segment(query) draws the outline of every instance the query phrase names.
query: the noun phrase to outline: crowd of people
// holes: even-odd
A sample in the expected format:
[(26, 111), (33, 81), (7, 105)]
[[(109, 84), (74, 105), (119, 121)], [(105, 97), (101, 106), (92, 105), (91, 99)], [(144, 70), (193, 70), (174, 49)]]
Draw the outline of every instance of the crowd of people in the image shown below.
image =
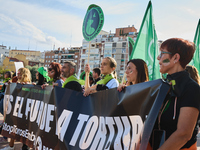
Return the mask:
[[(192, 58), (195, 51), (194, 43), (178, 38), (172, 38), (163, 42), (160, 47), (160, 53), (158, 57), (160, 68), (160, 73), (163, 74), (167, 73), (166, 82), (168, 82), (171, 87), (164, 101), (157, 119), (154, 126), (154, 130), (152, 132), (147, 149), (149, 150), (153, 149), (166, 150), (172, 149), (195, 150), (197, 149), (197, 141), (196, 137), (198, 132), (199, 123), (200, 98), (199, 85), (200, 81), (197, 69), (193, 66), (188, 65)], [(100, 68), (95, 68), (91, 71), (89, 64), (86, 64), (84, 78), (80, 79), (76, 76), (77, 67), (75, 63), (70, 61), (65, 61), (62, 67), (59, 63), (53, 62), (46, 68), (40, 66), (36, 74), (37, 83), (32, 83), (30, 71), (26, 68), (20, 68), (17, 73), (17, 75), (13, 79), (11, 72), (6, 72), (4, 76), (4, 85), (0, 95), (1, 100), (0, 105), (0, 111), (3, 115), (3, 97), (5, 90), (7, 84), (14, 82), (22, 84), (33, 84), (45, 88), (48, 86), (57, 86), (63, 88), (67, 88), (79, 92), (83, 92), (83, 95), (86, 96), (102, 90), (106, 90), (116, 88), (120, 92), (128, 86), (149, 81), (147, 63), (141, 59), (133, 59), (128, 61), (125, 72), (127, 81), (124, 83), (119, 84), (115, 70), (117, 66), (115, 59), (111, 57), (105, 57), (101, 63)], [(161, 146), (157, 144), (158, 137), (155, 137), (156, 133), (154, 132), (163, 132), (166, 136), (165, 142)], [(8, 150), (14, 149), (14, 141), (12, 138), (8, 146), (3, 149)], [(30, 149), (24, 143), (22, 150)], [(8, 138), (3, 137), (0, 142), (6, 142)], [(88, 76), (85, 74), (91, 74)]]

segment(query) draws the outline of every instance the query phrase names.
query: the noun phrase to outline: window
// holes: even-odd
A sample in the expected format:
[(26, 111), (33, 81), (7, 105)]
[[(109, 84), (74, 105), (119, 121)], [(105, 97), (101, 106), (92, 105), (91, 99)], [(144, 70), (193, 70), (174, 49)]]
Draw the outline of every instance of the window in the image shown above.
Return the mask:
[(51, 56), (48, 57), (51, 58)]
[(114, 49), (112, 49), (112, 53), (116, 53), (116, 48)]
[(75, 54), (75, 58), (78, 58), (77, 54), (76, 56)]
[(124, 47), (122, 50), (122, 53), (125, 53), (126, 51), (126, 49)]
[(122, 45), (122, 47), (126, 47), (126, 42), (123, 42)]
[(54, 58), (54, 56), (51, 57)]
[(116, 43), (114, 43), (113, 42), (112, 47), (116, 47)]
[(125, 54), (121, 54), (121, 58), (124, 59), (125, 58)]

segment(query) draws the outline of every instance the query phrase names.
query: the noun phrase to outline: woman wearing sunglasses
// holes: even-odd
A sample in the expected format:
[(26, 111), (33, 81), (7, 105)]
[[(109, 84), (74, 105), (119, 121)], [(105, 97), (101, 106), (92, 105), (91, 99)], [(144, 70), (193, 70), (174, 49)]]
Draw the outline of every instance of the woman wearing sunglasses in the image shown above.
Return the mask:
[(53, 62), (49, 64), (48, 73), (49, 78), (50, 76), (50, 81), (47, 83), (50, 85), (55, 85), (61, 87), (63, 86), (61, 85), (65, 82), (61, 79), (61, 68), (62, 68), (61, 64), (60, 64), (56, 62)]
[[(160, 51), (160, 55), (156, 58), (159, 60), (160, 70), (161, 74), (167, 73), (166, 81), (170, 83), (171, 87), (171, 90), (166, 97), (161, 108), (156, 122), (154, 128), (152, 135), (150, 139), (150, 145), (148, 145), (148, 149), (151, 149), (152, 145), (154, 149), (163, 150), (197, 150), (197, 139), (198, 127), (200, 104), (200, 89), (198, 84), (193, 80), (189, 76), (188, 72), (185, 71), (185, 67), (191, 60), (195, 51), (194, 43), (188, 41), (183, 39), (177, 38), (172, 38), (165, 41), (161, 44)], [(156, 143), (158, 145), (157, 139), (160, 140), (158, 136), (152, 136), (154, 135), (158, 135), (158, 131), (160, 133), (166, 133), (166, 137), (164, 143), (160, 146), (154, 147)]]

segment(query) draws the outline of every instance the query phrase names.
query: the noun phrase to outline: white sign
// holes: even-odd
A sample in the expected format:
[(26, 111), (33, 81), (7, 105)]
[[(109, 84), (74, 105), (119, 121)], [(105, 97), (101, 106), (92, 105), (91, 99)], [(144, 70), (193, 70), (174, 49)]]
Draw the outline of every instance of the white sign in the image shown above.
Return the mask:
[(17, 75), (18, 69), (23, 68), (24, 68), (23, 62), (14, 62), (15, 66), (16, 73)]

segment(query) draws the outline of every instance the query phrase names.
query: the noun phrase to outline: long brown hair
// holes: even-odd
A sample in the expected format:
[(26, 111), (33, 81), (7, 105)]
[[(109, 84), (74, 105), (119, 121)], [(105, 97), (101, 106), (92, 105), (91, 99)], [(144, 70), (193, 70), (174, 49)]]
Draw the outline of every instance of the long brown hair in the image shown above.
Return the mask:
[(57, 79), (58, 81), (61, 77), (61, 68), (62, 68), (61, 64), (60, 64), (56, 62), (53, 62), (48, 65), (51, 66), (55, 72), (55, 74), (53, 78), (53, 79), (55, 83)]
[(133, 63), (136, 67), (138, 73), (137, 74), (136, 84), (137, 83), (139, 83), (149, 81), (148, 70), (148, 69), (147, 65), (145, 61), (141, 59), (131, 59), (133, 60), (129, 60), (127, 64), (128, 65), (129, 63)]

